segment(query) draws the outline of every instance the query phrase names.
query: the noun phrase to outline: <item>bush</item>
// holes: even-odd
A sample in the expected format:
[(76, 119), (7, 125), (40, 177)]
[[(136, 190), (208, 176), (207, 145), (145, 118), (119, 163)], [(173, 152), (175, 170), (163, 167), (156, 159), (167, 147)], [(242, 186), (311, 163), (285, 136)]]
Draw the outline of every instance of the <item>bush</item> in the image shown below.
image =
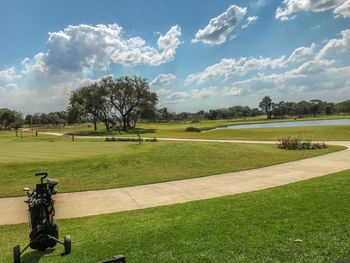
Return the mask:
[(198, 132), (202, 131), (198, 128), (192, 127), (188, 127), (188, 129), (187, 127), (185, 131), (188, 132)]
[(291, 150), (308, 150), (323, 149), (329, 147), (324, 143), (314, 143), (308, 140), (303, 141), (300, 137), (290, 138), (292, 137), (289, 137), (285, 138), (279, 139), (278, 146), (278, 148), (282, 149)]
[(197, 123), (201, 122), (201, 120), (197, 119), (195, 119), (190, 122), (192, 123)]
[(138, 141), (145, 142), (157, 142), (157, 138), (139, 138), (141, 139), (134, 137), (107, 137), (106, 136), (105, 141), (110, 142), (114, 141), (131, 142), (140, 142)]

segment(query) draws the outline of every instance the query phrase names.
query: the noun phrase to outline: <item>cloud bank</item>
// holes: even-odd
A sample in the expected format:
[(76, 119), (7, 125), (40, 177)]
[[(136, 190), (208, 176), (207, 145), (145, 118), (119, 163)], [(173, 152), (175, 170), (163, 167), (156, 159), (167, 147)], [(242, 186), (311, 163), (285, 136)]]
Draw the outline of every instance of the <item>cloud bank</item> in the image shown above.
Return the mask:
[(333, 13), (337, 16), (346, 17), (350, 17), (350, 0), (322, 0), (318, 1), (312, 0), (284, 0), (282, 8), (281, 6), (277, 7), (275, 18), (283, 21), (292, 19), (296, 13), (309, 11), (310, 12), (322, 12), (328, 10), (333, 10)]
[(126, 38), (122, 27), (116, 24), (105, 25), (101, 24), (94, 26), (83, 24), (78, 25), (70, 25), (61, 31), (49, 33), (49, 37), (47, 43), (47, 51), (39, 53), (34, 57), (33, 62), (27, 60), (23, 62), (27, 68), (38, 72), (45, 73), (56, 74), (68, 72), (82, 72), (88, 70), (107, 70), (111, 64), (120, 64), (126, 66), (147, 65), (156, 66), (173, 60), (175, 56), (177, 47), (181, 44), (181, 28), (177, 25), (171, 27), (167, 33), (159, 36), (156, 47), (147, 44), (145, 40), (140, 37)]

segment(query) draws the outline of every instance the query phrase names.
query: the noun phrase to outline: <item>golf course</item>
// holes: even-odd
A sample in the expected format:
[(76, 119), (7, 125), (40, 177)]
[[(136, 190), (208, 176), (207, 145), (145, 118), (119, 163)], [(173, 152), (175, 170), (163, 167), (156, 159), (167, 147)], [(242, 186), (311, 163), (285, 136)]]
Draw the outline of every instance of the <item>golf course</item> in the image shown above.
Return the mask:
[[(18, 209), (12, 209), (8, 212), (20, 214), (17, 224), (0, 225), (1, 239), (0, 253), (4, 256), (1, 262), (11, 261), (13, 244), (23, 244), (27, 241), (25, 210), (24, 199), (10, 199), (24, 194), (20, 188), (24, 186), (33, 186), (38, 180), (33, 176), (36, 171), (47, 171), (50, 177), (59, 180), (57, 202), (57, 215), (61, 233), (71, 233), (73, 239), (73, 254), (61, 257), (59, 248), (44, 252), (28, 251), (22, 257), (23, 262), (95, 262), (119, 254), (126, 254), (128, 262), (200, 262), (204, 261), (217, 262), (227, 261), (234, 262), (261, 261), (326, 262), (336, 258), (348, 258), (349, 231), (344, 228), (348, 221), (343, 205), (349, 201), (349, 170), (319, 177), (333, 171), (350, 169), (345, 158), (350, 157), (347, 152), (348, 126), (303, 127), (289, 128), (251, 129), (257, 136), (250, 134), (249, 129), (235, 130), (223, 129), (194, 133), (186, 132), (184, 127), (192, 124), (175, 124), (141, 124), (138, 129), (152, 129), (152, 133), (143, 133), (141, 137), (159, 137), (155, 142), (121, 141), (105, 141), (103, 130), (92, 136), (90, 126), (69, 126), (56, 130), (52, 128), (39, 129), (37, 137), (34, 131), (25, 130), (16, 136), (15, 132), (0, 132), (0, 142), (1, 154), (0, 203), (12, 202)], [(275, 139), (285, 135), (299, 136), (311, 133), (321, 141), (329, 141), (331, 134), (336, 138), (324, 149), (303, 151), (297, 150), (289, 151), (278, 148)], [(220, 127), (223, 123), (207, 121), (196, 127)], [(269, 123), (262, 120), (234, 120), (233, 123)], [(136, 137), (133, 133), (112, 135), (123, 138)], [(79, 195), (84, 196), (85, 202), (76, 201)], [(126, 191), (133, 199), (123, 195), (120, 191)], [(71, 207), (67, 207), (69, 199), (74, 200)], [(172, 192), (179, 188), (166, 199), (167, 191)], [(322, 163), (321, 167), (315, 167), (313, 163)], [(337, 160), (338, 165), (334, 166), (332, 159)], [(139, 201), (137, 193), (143, 191)], [(171, 190), (165, 184), (172, 183)], [(115, 204), (107, 207), (107, 202)], [(224, 122), (227, 126), (233, 122)], [(75, 135), (73, 142), (71, 134)], [(344, 159), (344, 164), (338, 162)]]
[(226, 0), (176, 1), (164, 0), (44, 1), (1, 0), (0, 8), (0, 263), (350, 263), (350, 0)]

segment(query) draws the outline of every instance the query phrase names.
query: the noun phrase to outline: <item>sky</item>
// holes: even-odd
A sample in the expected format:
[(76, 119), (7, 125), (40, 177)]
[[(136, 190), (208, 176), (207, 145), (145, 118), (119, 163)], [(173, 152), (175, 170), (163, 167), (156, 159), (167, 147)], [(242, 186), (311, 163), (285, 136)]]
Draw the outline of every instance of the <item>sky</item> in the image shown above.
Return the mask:
[(293, 101), (319, 99), (336, 102), (350, 99), (350, 0), (286, 0), (282, 1), (264, 0), (239, 0), (235, 1), (219, 0), (176, 0), (113, 0), (37, 1), (2, 0), (0, 4), (0, 109), (5, 107), (29, 113), (65, 110), (71, 91), (108, 75), (116, 78), (126, 75), (138, 75), (148, 79), (152, 91), (157, 92), (160, 106), (176, 112), (205, 110), (240, 105), (256, 107), (264, 96), (269, 96), (275, 101)]

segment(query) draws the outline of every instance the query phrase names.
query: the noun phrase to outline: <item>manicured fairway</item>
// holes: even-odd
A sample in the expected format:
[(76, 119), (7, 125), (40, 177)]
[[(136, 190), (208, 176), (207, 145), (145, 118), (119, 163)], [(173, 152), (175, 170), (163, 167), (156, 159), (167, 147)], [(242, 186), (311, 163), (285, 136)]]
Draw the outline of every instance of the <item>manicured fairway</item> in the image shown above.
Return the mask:
[(103, 140), (70, 142), (62, 138), (52, 137), (48, 142), (42, 138), (37, 141), (33, 139), (11, 138), (0, 140), (0, 148), (4, 149), (0, 153), (0, 197), (22, 195), (22, 186), (33, 186), (37, 181), (33, 174), (42, 171), (47, 171), (49, 176), (61, 180), (58, 189), (62, 192), (80, 191), (130, 186), (197, 177), (256, 168), (310, 157), (329, 153), (344, 148), (337, 146), (333, 146), (327, 149), (311, 151), (292, 151), (280, 150), (274, 145), (234, 144), (230, 143), (168, 142), (145, 143), (141, 144), (125, 142), (104, 142)]
[(227, 139), (250, 140), (270, 140), (274, 141), (282, 138), (289, 137), (300, 137), (304, 139), (317, 141), (334, 140), (350, 140), (350, 126), (325, 126), (321, 127), (300, 127), (278, 128), (270, 128), (248, 129), (241, 129), (239, 130), (227, 129), (211, 131), (199, 134), (197, 136), (209, 139)]
[[(281, 120), (272, 120), (260, 119), (241, 120), (231, 120), (203, 121), (196, 123), (192, 123), (188, 122), (184, 123), (159, 123), (141, 124), (137, 126), (142, 133), (142, 137), (189, 138), (218, 139), (262, 140), (277, 140), (283, 137), (294, 136), (300, 136), (304, 139), (315, 140), (350, 140), (350, 126), (333, 126), (311, 127), (268, 128), (244, 129), (235, 130), (231, 129), (215, 130), (202, 133), (196, 132), (185, 132), (186, 128), (193, 127), (200, 129), (212, 128), (239, 124), (262, 123), (270, 122), (293, 121), (289, 119)], [(60, 131), (64, 133), (73, 133), (77, 135), (108, 135), (104, 129), (103, 126), (99, 126), (99, 130), (95, 133), (91, 127), (83, 126), (77, 126), (75, 127), (68, 127)], [(115, 132), (116, 136), (136, 136), (136, 131), (131, 131), (128, 133), (124, 133), (120, 134)], [(317, 118), (304, 118), (300, 121), (309, 120), (318, 120), (327, 119), (327, 117), (319, 117)], [(349, 116), (334, 116), (329, 118), (337, 119), (341, 117), (346, 118)], [(59, 132), (57, 131), (59, 130), (53, 129), (51, 130)]]
[(108, 154), (117, 154), (124, 151), (130, 143), (114, 144), (104, 143), (100, 141), (90, 142), (92, 141), (79, 141), (73, 143), (65, 140), (60, 142), (56, 139), (55, 141), (49, 141), (15, 142), (0, 142), (0, 164), (14, 163), (29, 163), (51, 161), (58, 161), (79, 159), (95, 157)]
[[(145, 131), (144, 136), (184, 138), (196, 138), (219, 139), (232, 139), (255, 140), (277, 140), (282, 137), (291, 136), (301, 136), (306, 139), (329, 140), (350, 140), (350, 126), (306, 127), (262, 129), (251, 129), (233, 130), (231, 129), (205, 132), (206, 133), (190, 132), (185, 132), (186, 127), (193, 127), (201, 129), (220, 127), (243, 124), (265, 123), (274, 122), (291, 122), (315, 120), (335, 119), (344, 118), (349, 118), (350, 116), (325, 116), (312, 118), (312, 117), (293, 120), (295, 119), (268, 119), (260, 117), (255, 118), (227, 120), (206, 120), (196, 123), (180, 123), (176, 124), (172, 123), (164, 124), (165, 123), (156, 124), (152, 123), (148, 124), (141, 124), (137, 126)], [(146, 131), (150, 130), (153, 132), (147, 133)]]
[[(69, 256), (61, 257), (62, 247), (43, 253), (29, 251), (24, 256), (25, 262), (68, 262), (94, 263), (111, 257), (117, 254), (127, 255), (127, 262), (219, 262), (306, 262), (310, 263), (333, 262), (338, 258), (350, 260), (350, 171), (345, 171), (340, 173), (276, 188), (227, 197), (157, 208), (77, 219), (58, 221), (62, 234), (71, 233), (73, 238), (73, 253)], [(11, 262), (11, 253), (12, 245), (19, 243), (23, 246), (27, 242), (28, 226), (24, 224), (12, 226), (0, 226), (0, 262)]]

